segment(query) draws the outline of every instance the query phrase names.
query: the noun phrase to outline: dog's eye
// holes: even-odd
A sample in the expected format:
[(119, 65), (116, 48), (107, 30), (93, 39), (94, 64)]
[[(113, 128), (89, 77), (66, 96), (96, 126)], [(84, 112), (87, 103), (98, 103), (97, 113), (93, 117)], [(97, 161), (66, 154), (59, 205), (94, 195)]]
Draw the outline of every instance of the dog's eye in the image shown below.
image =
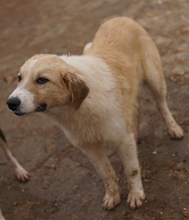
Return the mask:
[(49, 81), (48, 79), (41, 77), (39, 78), (35, 81), (39, 84), (43, 84)]
[(18, 82), (20, 82), (22, 78), (21, 75), (18, 75)]

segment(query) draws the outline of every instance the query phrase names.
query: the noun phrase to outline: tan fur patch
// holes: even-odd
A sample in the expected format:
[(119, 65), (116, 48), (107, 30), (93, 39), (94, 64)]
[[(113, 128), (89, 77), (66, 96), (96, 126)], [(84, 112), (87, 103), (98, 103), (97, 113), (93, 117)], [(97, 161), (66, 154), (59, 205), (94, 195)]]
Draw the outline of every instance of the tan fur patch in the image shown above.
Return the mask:
[(71, 102), (74, 108), (77, 110), (80, 106), (83, 101), (87, 96), (89, 92), (89, 89), (85, 83), (79, 78), (74, 74), (69, 72), (67, 72), (63, 78), (63, 79), (67, 86), (70, 93), (71, 98)]

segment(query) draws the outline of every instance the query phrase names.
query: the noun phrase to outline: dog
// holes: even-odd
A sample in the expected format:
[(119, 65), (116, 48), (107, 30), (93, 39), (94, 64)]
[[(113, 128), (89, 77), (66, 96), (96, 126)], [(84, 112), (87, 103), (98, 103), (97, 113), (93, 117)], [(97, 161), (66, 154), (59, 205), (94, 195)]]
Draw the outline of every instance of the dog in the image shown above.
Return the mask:
[[(2, 130), (0, 128), (0, 145), (3, 149), (8, 159), (12, 162), (15, 167), (15, 172), (17, 177), (19, 181), (24, 182), (28, 181), (30, 176), (30, 174), (24, 169), (13, 155), (12, 151), (10, 149), (5, 136)], [(5, 220), (5, 218), (3, 216), (1, 209), (0, 210), (0, 220)]]
[(140, 25), (130, 18), (122, 17), (118, 17), (109, 20), (102, 24), (98, 30), (92, 42), (86, 45), (82, 56), (62, 56), (43, 54), (35, 55), (27, 61), (22, 66), (18, 75), (18, 86), (9, 97), (7, 102), (9, 109), (19, 116), (36, 112), (40, 112), (51, 118), (54, 122), (60, 126), (72, 144), (81, 149), (88, 158), (91, 161), (104, 182), (106, 192), (103, 201), (103, 207), (108, 210), (113, 208), (120, 203), (120, 191), (115, 173), (105, 152), (103, 146), (110, 146), (115, 148), (121, 158), (127, 179), (129, 189), (127, 203), (133, 209), (141, 206), (145, 196), (141, 179), (141, 173), (137, 156), (137, 147), (136, 142), (138, 135), (138, 110), (137, 97), (140, 85), (145, 82), (153, 94), (159, 110), (164, 120), (171, 138), (179, 139), (183, 137), (183, 130), (175, 121), (168, 107), (166, 99), (166, 85), (162, 69), (160, 56), (154, 43), (148, 34)]

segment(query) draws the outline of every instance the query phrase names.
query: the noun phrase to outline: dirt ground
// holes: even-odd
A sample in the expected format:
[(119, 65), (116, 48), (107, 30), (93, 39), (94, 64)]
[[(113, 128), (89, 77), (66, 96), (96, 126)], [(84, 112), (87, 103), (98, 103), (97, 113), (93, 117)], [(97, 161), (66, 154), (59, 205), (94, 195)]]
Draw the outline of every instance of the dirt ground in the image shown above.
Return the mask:
[[(31, 180), (25, 184), (17, 181), (12, 165), (8, 162), (2, 150), (0, 150), (0, 206), (7, 220), (93, 220), (161, 220), (183, 220), (189, 218), (189, 122), (189, 63), (188, 59), (189, 51), (189, 0), (183, 0), (90, 0), (52, 0), (40, 1), (34, 0), (30, 1), (22, 0), (0, 0), (0, 127), (5, 131), (9, 143), (14, 153), (18, 159), (31, 174)], [(149, 33), (157, 45), (160, 52), (168, 89), (168, 102), (173, 115), (185, 131), (184, 139), (177, 141), (169, 138), (163, 121), (149, 92), (145, 88), (141, 90), (139, 102), (141, 111), (140, 138), (138, 146), (144, 188), (146, 193), (146, 199), (142, 207), (132, 211), (126, 204), (127, 192), (126, 181), (121, 162), (116, 154), (112, 155), (110, 159), (116, 171), (121, 188), (122, 202), (113, 211), (106, 211), (101, 208), (101, 204), (104, 194), (104, 186), (92, 165), (84, 155), (70, 144), (60, 129), (44, 118), (40, 113), (24, 117), (18, 117), (9, 112), (6, 105), (7, 98), (17, 84), (16, 76), (21, 65), (34, 54), (42, 53), (61, 54), (81, 54), (83, 46), (92, 39), (101, 22), (116, 16), (128, 16), (140, 23)]]

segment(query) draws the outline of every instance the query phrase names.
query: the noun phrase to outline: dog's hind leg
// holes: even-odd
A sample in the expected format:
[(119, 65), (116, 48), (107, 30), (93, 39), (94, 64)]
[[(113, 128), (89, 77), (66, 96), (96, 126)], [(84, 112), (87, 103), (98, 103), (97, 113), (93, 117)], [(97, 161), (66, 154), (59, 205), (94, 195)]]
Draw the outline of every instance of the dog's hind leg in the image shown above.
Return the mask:
[(8, 159), (14, 164), (15, 168), (16, 175), (19, 180), (19, 181), (24, 182), (26, 182), (29, 178), (30, 176), (28, 172), (21, 166), (17, 160), (13, 155), (8, 145), (4, 134), (0, 128), (0, 144), (2, 147)]
[(183, 131), (181, 127), (177, 124), (172, 115), (168, 107), (166, 99), (166, 93), (167, 93), (166, 89), (166, 85), (162, 69), (160, 57), (156, 47), (152, 42), (150, 47), (144, 45), (143, 53), (144, 53), (143, 61), (144, 75), (144, 79), (152, 93), (154, 97), (157, 104), (157, 106), (166, 124), (169, 133), (172, 138), (179, 139), (183, 137)]
[(106, 153), (104, 150), (101, 146), (93, 145), (91, 146), (87, 146), (80, 148), (83, 152), (88, 158), (92, 163), (96, 169), (101, 178), (103, 179), (106, 191), (106, 193), (103, 202), (103, 208), (109, 210), (113, 208), (118, 204), (119, 204), (121, 200), (120, 197), (120, 192), (115, 173), (113, 169), (107, 156), (106, 157)]

